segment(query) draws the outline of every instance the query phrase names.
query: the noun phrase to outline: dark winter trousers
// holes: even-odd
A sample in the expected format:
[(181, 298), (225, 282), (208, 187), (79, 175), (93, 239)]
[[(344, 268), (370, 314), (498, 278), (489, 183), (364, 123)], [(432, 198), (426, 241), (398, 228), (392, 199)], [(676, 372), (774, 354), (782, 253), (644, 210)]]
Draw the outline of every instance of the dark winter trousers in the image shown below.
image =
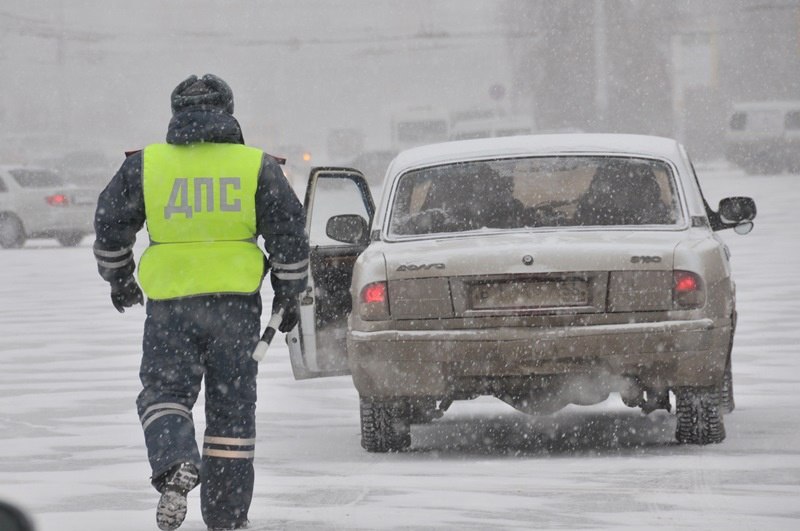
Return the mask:
[[(255, 413), (257, 364), (250, 356), (259, 336), (261, 304), (260, 294), (203, 296), (169, 301), (147, 301), (140, 377), (143, 387), (137, 401), (138, 411), (143, 427), (154, 486), (160, 490), (167, 472), (178, 463), (191, 462), (201, 471), (201, 503), (204, 522), (211, 527), (226, 527), (246, 523), (253, 490), (254, 476)], [(201, 459), (197, 446), (192, 411), (204, 378), (206, 426)]]

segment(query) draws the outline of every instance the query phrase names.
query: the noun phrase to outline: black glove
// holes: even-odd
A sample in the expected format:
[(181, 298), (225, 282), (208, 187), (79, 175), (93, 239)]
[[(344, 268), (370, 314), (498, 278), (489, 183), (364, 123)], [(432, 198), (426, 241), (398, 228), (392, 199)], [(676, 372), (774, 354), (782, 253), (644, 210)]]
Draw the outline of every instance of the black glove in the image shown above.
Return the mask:
[(283, 316), (282, 321), (278, 328), (281, 333), (286, 333), (292, 330), (297, 324), (299, 320), (299, 307), (297, 295), (276, 295), (273, 301), (272, 310), (272, 314), (276, 314), (281, 309), (283, 309)]
[(125, 308), (131, 307), (136, 304), (143, 305), (143, 293), (133, 277), (131, 276), (123, 280), (111, 283), (111, 299), (112, 303), (119, 313), (124, 313)]

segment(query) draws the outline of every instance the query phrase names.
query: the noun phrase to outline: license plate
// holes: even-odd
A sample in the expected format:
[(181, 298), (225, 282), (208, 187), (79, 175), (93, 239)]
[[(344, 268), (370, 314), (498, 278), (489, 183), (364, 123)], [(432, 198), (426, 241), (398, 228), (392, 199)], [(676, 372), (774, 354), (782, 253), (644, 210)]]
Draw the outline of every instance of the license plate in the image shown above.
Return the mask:
[(513, 309), (559, 307), (585, 306), (589, 304), (589, 289), (588, 282), (583, 279), (554, 279), (550, 280), (506, 281), (489, 283), (473, 284), (469, 291), (470, 308), (475, 310), (490, 309)]

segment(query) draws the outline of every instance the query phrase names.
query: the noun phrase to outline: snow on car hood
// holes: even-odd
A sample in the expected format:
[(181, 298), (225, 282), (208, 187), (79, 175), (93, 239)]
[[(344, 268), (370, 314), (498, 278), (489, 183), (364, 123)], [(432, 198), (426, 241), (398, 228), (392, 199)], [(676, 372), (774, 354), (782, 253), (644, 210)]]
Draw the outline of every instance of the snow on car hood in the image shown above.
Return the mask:
[(389, 280), (429, 277), (560, 272), (577, 271), (643, 270), (671, 270), (673, 266), (673, 255), (675, 247), (686, 238), (686, 231), (629, 230), (583, 230), (579, 231), (497, 233), (389, 243), (384, 244), (382, 250), (385, 257)]

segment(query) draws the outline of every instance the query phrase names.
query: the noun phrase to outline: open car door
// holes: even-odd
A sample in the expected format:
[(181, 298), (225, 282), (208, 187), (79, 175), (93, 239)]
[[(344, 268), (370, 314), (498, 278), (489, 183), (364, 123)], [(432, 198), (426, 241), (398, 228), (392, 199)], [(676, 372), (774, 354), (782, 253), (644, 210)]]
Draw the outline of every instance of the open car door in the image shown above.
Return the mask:
[(350, 374), (347, 358), (346, 343), (347, 320), (352, 307), (350, 292), (354, 263), (369, 243), (369, 229), (374, 212), (374, 204), (365, 176), (357, 170), (348, 168), (323, 167), (311, 169), (305, 199), (306, 225), (310, 246), (308, 290), (300, 297), (300, 323), (286, 336), (295, 380), (299, 379)]

